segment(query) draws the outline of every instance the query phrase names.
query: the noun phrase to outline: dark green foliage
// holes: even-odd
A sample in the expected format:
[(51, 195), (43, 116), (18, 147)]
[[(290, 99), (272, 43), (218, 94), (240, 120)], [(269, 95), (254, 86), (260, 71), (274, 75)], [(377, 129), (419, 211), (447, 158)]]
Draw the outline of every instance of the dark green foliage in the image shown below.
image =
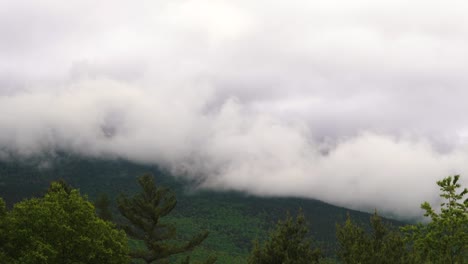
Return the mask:
[(190, 261), (190, 257), (188, 256), (178, 263), (181, 264), (212, 264), (216, 263), (217, 259), (216, 257), (212, 256), (208, 257), (205, 261), (201, 262), (194, 262), (194, 263)]
[(420, 224), (408, 226), (402, 229), (406, 235), (406, 239), (412, 246), (420, 262), (436, 263), (459, 263), (468, 263), (468, 198), (464, 198), (468, 193), (468, 189), (458, 190), (462, 187), (459, 183), (460, 176), (447, 177), (437, 183), (441, 191), (440, 197), (444, 199), (440, 206), (440, 213), (436, 212), (428, 202), (424, 202), (421, 207), (425, 212), (425, 216), (430, 218), (431, 221), (427, 224)]
[(54, 184), (51, 184), (49, 187), (47, 192), (50, 193), (57, 192), (61, 192), (63, 191), (68, 194), (72, 193), (73, 187), (62, 178), (54, 182)]
[(0, 263), (2, 263), (8, 261), (9, 259), (5, 252), (5, 246), (7, 245), (8, 241), (6, 235), (7, 229), (8, 231), (6, 224), (6, 218), (7, 212), (6, 205), (3, 199), (0, 196)]
[(7, 212), (5, 201), (4, 202), (3, 198), (0, 197), (0, 220), (4, 218)]
[(380, 264), (409, 263), (409, 256), (403, 238), (397, 230), (393, 230), (388, 226), (383, 223), (376, 211), (370, 219), (371, 229), (369, 233), (361, 226), (352, 221), (349, 215), (344, 225), (337, 225), (336, 229), (336, 233), (339, 245), (337, 253), (339, 259), (345, 263), (353, 264), (354, 263), (367, 264), (382, 263)]
[[(8, 206), (28, 197), (42, 196), (52, 180), (63, 178), (95, 201), (101, 192), (108, 194), (111, 201), (115, 199), (114, 194), (125, 192), (130, 196), (141, 191), (134, 175), (140, 175), (148, 171), (154, 174), (158, 185), (167, 186), (177, 194), (177, 206), (168, 216), (164, 217), (163, 222), (174, 224), (182, 238), (189, 238), (205, 229), (210, 230), (210, 235), (200, 246), (189, 252), (191, 261), (204, 260), (211, 255), (216, 255), (218, 264), (246, 264), (252, 245), (252, 240), (257, 237), (261, 242), (269, 236), (267, 232), (276, 226), (272, 219), (282, 219), (285, 211), (303, 207), (306, 219), (313, 219), (313, 225), (308, 225), (312, 235), (326, 256), (333, 257), (336, 249), (335, 223), (346, 221), (346, 212), (349, 211), (353, 220), (368, 224), (369, 214), (345, 209), (314, 200), (291, 198), (256, 197), (237, 192), (194, 190), (193, 185), (182, 177), (176, 177), (158, 167), (138, 164), (120, 159), (102, 159), (86, 158), (58, 152), (54, 157), (37, 157), (33, 160), (0, 160), (0, 191)], [(125, 219), (116, 213), (117, 209), (112, 202), (111, 208), (114, 213), (114, 221), (119, 222)], [(130, 246), (144, 247), (144, 243), (135, 243), (131, 240)], [(397, 221), (393, 221), (393, 225), (402, 225)], [(45, 162), (49, 166), (42, 166)]]
[(112, 221), (113, 219), (112, 213), (110, 207), (111, 202), (109, 198), (106, 193), (101, 193), (96, 200), (94, 204), (96, 208), (97, 215), (102, 219), (108, 221)]
[(1, 222), (4, 229), (0, 236), (2, 256), (6, 263), (31, 264), (47, 264), (59, 263), (63, 264), (80, 263), (94, 264), (109, 263), (119, 264), (128, 262), (128, 255), (127, 240), (124, 232), (116, 230), (113, 225), (98, 218), (95, 214), (93, 205), (75, 189), (66, 189), (62, 183), (52, 183), (49, 190), (43, 198), (34, 198), (17, 203), (12, 210), (6, 213)]
[(301, 210), (295, 219), (288, 214), (284, 221), (279, 221), (275, 230), (270, 233), (270, 237), (261, 246), (258, 241), (255, 241), (251, 254), (248, 260), (248, 264), (307, 264), (318, 263), (321, 256), (320, 250), (312, 248), (312, 241), (307, 237), (309, 232), (304, 215)]
[(122, 194), (118, 199), (118, 207), (120, 212), (131, 224), (125, 228), (126, 232), (133, 238), (143, 241), (146, 247), (146, 250), (134, 250), (130, 252), (130, 256), (136, 259), (140, 259), (148, 263), (168, 263), (170, 256), (190, 251), (200, 244), (209, 236), (207, 231), (198, 234), (187, 240), (179, 244), (177, 240), (176, 228), (173, 224), (167, 223), (162, 223), (160, 218), (167, 216), (175, 207), (177, 203), (174, 193), (167, 188), (156, 187), (153, 176), (146, 174), (138, 178), (138, 182), (142, 189), (142, 192), (130, 198)]

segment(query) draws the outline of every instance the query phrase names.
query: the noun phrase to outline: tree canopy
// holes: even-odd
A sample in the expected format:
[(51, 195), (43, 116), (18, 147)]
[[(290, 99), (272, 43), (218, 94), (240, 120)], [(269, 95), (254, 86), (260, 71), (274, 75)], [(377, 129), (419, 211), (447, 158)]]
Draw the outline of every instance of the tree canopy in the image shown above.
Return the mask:
[(412, 225), (402, 228), (406, 235), (406, 239), (410, 244), (421, 262), (440, 263), (468, 263), (468, 198), (464, 198), (468, 193), (467, 187), (460, 191), (461, 185), (459, 182), (460, 175), (446, 177), (436, 183), (440, 188), (442, 201), (440, 205), (440, 210), (434, 209), (428, 202), (424, 202), (421, 207), (425, 212), (424, 216), (431, 220), (426, 224), (422, 224)]
[(401, 234), (395, 229), (384, 223), (381, 217), (375, 211), (370, 220), (370, 231), (368, 231), (360, 225), (356, 223), (348, 216), (345, 223), (336, 227), (336, 234), (338, 242), (338, 248), (337, 255), (339, 259), (345, 263), (354, 264), (352, 263), (369, 264), (379, 263), (383, 264), (404, 263), (411, 263), (408, 252)]
[(301, 209), (295, 219), (288, 213), (285, 220), (279, 221), (275, 229), (270, 234), (269, 239), (260, 245), (258, 241), (254, 241), (254, 245), (250, 256), (248, 260), (248, 264), (307, 264), (318, 263), (321, 256), (320, 250), (312, 248), (312, 241), (308, 238), (309, 230), (302, 210)]
[(2, 242), (0, 255), (8, 263), (34, 264), (69, 263), (97, 264), (106, 263), (128, 263), (128, 248), (125, 233), (116, 229), (114, 225), (101, 219), (96, 216), (94, 206), (75, 189), (68, 189), (61, 183), (53, 182), (44, 197), (24, 200), (16, 204), (11, 211), (6, 211), (4, 205), (0, 202), (1, 226), (0, 241)]

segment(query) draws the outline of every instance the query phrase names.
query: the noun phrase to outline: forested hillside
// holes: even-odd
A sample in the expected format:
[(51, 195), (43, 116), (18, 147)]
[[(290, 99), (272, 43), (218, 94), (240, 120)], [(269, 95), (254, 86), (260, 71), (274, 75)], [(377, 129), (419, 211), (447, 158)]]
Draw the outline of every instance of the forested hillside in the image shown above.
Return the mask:
[[(218, 263), (244, 263), (254, 239), (264, 240), (276, 221), (285, 217), (287, 211), (294, 213), (302, 207), (316, 245), (322, 249), (325, 255), (334, 255), (336, 246), (335, 225), (345, 221), (348, 212), (354, 221), (368, 225), (370, 215), (330, 205), (319, 201), (294, 198), (262, 198), (236, 192), (221, 192), (198, 190), (189, 182), (174, 176), (154, 166), (139, 165), (123, 160), (88, 159), (62, 153), (58, 155), (33, 158), (0, 161), (0, 196), (4, 198), (8, 207), (24, 198), (43, 195), (52, 180), (63, 179), (72, 186), (80, 189), (82, 194), (88, 194), (90, 200), (94, 200), (101, 194), (107, 194), (112, 202), (112, 209), (115, 217), (119, 218), (115, 203), (116, 197), (121, 193), (131, 194), (138, 191), (137, 177), (148, 171), (155, 176), (157, 185), (167, 187), (175, 191), (177, 198), (177, 206), (166, 220), (176, 224), (179, 232), (188, 236), (207, 229), (211, 233), (201, 247), (195, 251), (193, 255), (202, 257), (212, 254), (218, 255)], [(396, 221), (391, 221), (396, 225), (401, 224)]]

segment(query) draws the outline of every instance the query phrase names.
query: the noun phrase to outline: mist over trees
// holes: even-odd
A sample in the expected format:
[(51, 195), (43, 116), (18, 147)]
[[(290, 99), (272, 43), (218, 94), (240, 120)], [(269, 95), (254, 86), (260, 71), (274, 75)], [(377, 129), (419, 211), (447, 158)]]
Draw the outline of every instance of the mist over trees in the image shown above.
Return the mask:
[[(343, 0), (316, 1), (292, 0), (287, 2), (260, 0), (135, 1), (85, 0), (70, 2), (50, 0), (45, 5), (29, 0), (3, 0), (0, 33), (0, 158), (7, 158), (11, 154), (27, 158), (46, 153), (66, 151), (92, 158), (122, 158), (135, 162), (163, 166), (214, 190), (230, 189), (256, 195), (277, 195), (316, 199), (338, 206), (365, 211), (373, 210), (411, 219), (419, 216), (416, 208), (421, 201), (435, 202), (437, 191), (431, 183), (457, 169), (458, 173), (468, 174), (468, 132), (466, 120), (468, 90), (465, 63), (468, 59), (466, 16), (461, 10), (467, 10), (467, 1)], [(401, 192), (412, 195), (394, 195)]]
[(429, 218), (429, 222), (403, 226), (400, 231), (384, 224), (376, 212), (371, 218), (371, 231), (367, 232), (361, 227), (348, 218), (344, 225), (337, 225), (337, 238), (340, 245), (336, 256), (345, 263), (370, 263), (403, 263), (459, 264), (468, 263), (468, 196), (468, 189), (461, 186), (459, 175), (446, 177), (436, 183), (440, 187), (442, 202), (438, 211), (426, 201), (420, 206), (425, 212), (424, 216)]
[[(282, 1), (260, 0), (140, 0), (132, 1), (98, 0), (0, 0), (0, 264), (124, 263), (141, 264), (215, 262), (219, 264), (242, 264), (252, 262), (395, 264), (467, 264), (466, 186), (468, 182), (468, 66), (468, 1), (452, 0), (294, 0)], [(154, 181), (144, 172), (155, 174)]]
[[(375, 212), (370, 219), (370, 230), (366, 230), (364, 226), (355, 222), (348, 216), (346, 223), (336, 225), (336, 235), (338, 242), (338, 248), (336, 254), (338, 261), (349, 264), (419, 264), (423, 263), (432, 264), (459, 264), (468, 263), (468, 198), (464, 198), (468, 193), (468, 188), (461, 189), (460, 176), (456, 175), (447, 177), (437, 182), (441, 192), (440, 196), (443, 200), (440, 206), (440, 212), (436, 211), (427, 201), (420, 206), (425, 212), (425, 216), (430, 218), (427, 224), (420, 223), (413, 225), (408, 225), (399, 229), (383, 222), (382, 218)], [(318, 263), (321, 259), (319, 248), (313, 249), (311, 243), (306, 237), (308, 230), (304, 225), (305, 220), (303, 215), (299, 213), (295, 221), (289, 214), (284, 221), (279, 221), (275, 230), (271, 233), (269, 239), (262, 244), (255, 240), (249, 260), (249, 264), (284, 263)]]

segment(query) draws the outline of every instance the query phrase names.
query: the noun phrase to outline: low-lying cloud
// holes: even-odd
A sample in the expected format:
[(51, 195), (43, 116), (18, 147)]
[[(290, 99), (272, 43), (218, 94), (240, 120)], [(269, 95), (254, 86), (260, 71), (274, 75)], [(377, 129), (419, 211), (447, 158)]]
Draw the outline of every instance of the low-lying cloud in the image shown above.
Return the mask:
[(138, 162), (162, 165), (178, 174), (197, 179), (204, 188), (245, 191), (256, 195), (308, 197), (347, 207), (369, 211), (377, 208), (388, 215), (408, 218), (420, 216), (419, 205), (422, 201), (436, 202), (438, 195), (436, 180), (448, 175), (468, 172), (467, 124), (466, 119), (468, 91), (465, 62), (468, 58), (468, 27), (464, 19), (465, 4), (454, 1), (315, 1), (217, 1), (201, 0), (159, 1), (140, 1), (130, 4), (120, 1), (105, 2), (83, 1), (66, 3), (50, 0), (39, 4), (24, 0), (0, 2), (0, 153), (14, 152), (26, 156), (53, 150), (64, 150), (87, 156), (120, 157)]

